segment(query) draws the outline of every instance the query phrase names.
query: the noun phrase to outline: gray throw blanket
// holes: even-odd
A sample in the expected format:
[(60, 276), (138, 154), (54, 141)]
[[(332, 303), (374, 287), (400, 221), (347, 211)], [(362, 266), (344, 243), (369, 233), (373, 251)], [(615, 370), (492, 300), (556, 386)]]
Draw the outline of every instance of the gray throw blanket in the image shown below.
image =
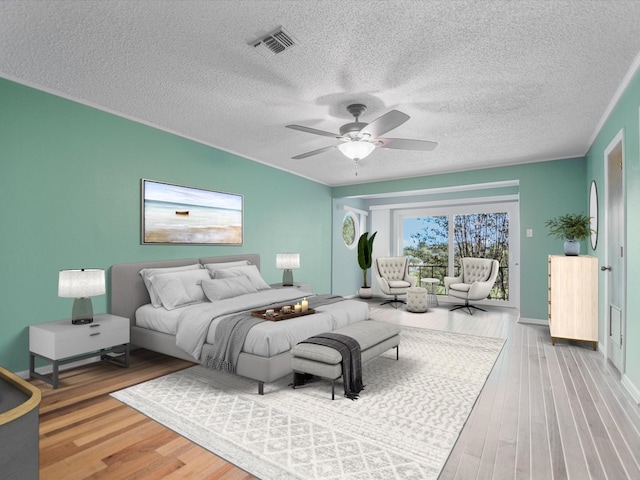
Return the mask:
[[(359, 343), (351, 337), (331, 332), (316, 335), (300, 342), (327, 346), (336, 350), (341, 354), (342, 360), (342, 373), (344, 389), (344, 396), (355, 401), (359, 396), (360, 391), (364, 389), (362, 382), (361, 351)], [(306, 375), (294, 372), (294, 386), (303, 385), (307, 380)]]
[[(216, 327), (214, 343), (212, 348), (202, 363), (205, 366), (209, 368), (228, 372), (235, 373), (237, 362), (249, 331), (252, 327), (266, 320), (251, 315), (251, 311), (245, 311), (230, 315), (222, 319)], [(344, 297), (333, 295), (315, 295), (308, 298), (309, 304), (309, 308), (313, 308), (341, 301)], [(263, 308), (275, 308), (282, 305), (280, 304), (263, 305)]]
[(257, 317), (253, 317), (250, 313), (243, 312), (226, 317), (220, 322), (216, 329), (214, 347), (209, 353), (203, 363), (206, 367), (231, 373), (235, 373), (238, 358), (242, 349), (247, 335), (250, 329), (257, 324), (266, 321)]

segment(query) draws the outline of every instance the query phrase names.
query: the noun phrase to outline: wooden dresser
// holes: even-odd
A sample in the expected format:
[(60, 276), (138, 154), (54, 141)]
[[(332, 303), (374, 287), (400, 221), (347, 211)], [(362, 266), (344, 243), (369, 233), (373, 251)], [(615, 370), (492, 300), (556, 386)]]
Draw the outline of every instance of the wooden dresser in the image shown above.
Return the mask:
[(593, 342), (593, 349), (597, 350), (598, 336), (598, 263), (596, 257), (588, 256), (576, 256), (550, 255), (548, 262), (548, 317), (551, 337), (553, 346), (557, 338)]

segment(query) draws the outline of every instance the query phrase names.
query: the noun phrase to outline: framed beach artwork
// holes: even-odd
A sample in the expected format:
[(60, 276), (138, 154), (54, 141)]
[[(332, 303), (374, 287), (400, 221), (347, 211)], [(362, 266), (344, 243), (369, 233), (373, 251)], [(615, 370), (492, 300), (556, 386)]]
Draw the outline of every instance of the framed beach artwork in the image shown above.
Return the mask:
[(145, 179), (141, 179), (142, 218), (141, 225), (141, 243), (146, 244), (180, 244), (243, 245), (243, 195), (183, 186)]

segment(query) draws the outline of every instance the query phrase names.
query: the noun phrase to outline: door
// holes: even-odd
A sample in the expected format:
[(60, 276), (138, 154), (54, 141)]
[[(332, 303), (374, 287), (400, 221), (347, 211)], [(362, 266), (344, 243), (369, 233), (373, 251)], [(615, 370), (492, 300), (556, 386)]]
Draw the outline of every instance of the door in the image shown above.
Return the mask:
[(625, 294), (626, 290), (625, 263), (625, 251), (624, 170), (623, 136), (621, 131), (605, 151), (606, 199), (606, 266), (602, 268), (605, 272), (606, 312), (607, 356), (621, 373), (624, 373), (625, 343)]
[(444, 294), (444, 276), (454, 276), (459, 273), (460, 257), (467, 256), (497, 259), (500, 263), (500, 273), (488, 299), (477, 303), (519, 308), (519, 211), (517, 201), (509, 201), (502, 199), (493, 203), (479, 201), (473, 202), (468, 200), (462, 205), (447, 204), (442, 206), (403, 210), (395, 212), (398, 254), (410, 258), (410, 272), (422, 278), (428, 277), (440, 279), (440, 283), (436, 288), (437, 294)]

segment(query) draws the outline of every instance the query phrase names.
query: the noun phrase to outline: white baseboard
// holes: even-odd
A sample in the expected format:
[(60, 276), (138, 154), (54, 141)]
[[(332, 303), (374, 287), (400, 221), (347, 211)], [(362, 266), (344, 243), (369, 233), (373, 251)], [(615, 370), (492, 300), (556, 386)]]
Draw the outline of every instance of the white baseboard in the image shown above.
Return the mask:
[(518, 323), (529, 324), (544, 326), (548, 326), (549, 324), (547, 319), (540, 319), (523, 317), (519, 317), (518, 322)]
[(621, 383), (626, 389), (637, 404), (640, 405), (640, 390), (629, 378), (626, 374), (622, 376)]

